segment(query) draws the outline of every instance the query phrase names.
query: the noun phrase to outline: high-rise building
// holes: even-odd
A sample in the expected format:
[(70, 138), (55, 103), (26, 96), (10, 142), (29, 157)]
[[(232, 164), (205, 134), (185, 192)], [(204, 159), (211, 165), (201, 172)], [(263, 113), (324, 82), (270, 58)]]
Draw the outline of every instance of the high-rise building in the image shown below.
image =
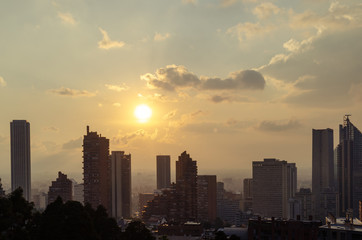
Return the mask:
[(301, 220), (308, 220), (309, 218), (309, 216), (313, 216), (312, 194), (312, 192), (310, 188), (300, 188), (299, 192), (296, 193), (295, 199), (299, 201), (299, 205), (300, 209), (299, 210), (299, 214), (301, 218)]
[(73, 200), (72, 195), (73, 183), (69, 178), (68, 180), (67, 175), (66, 175), (59, 171), (58, 173), (58, 177), (56, 181), (52, 181), (52, 185), (49, 187), (48, 196), (48, 204), (49, 204), (55, 201), (58, 197), (62, 197), (63, 202), (65, 202)]
[(217, 182), (217, 217), (221, 219), (223, 221), (228, 224), (235, 225), (239, 226), (241, 223), (241, 217), (240, 204), (242, 200), (242, 195), (241, 193), (237, 193), (229, 192), (225, 191), (223, 182)]
[(189, 154), (188, 155), (185, 150), (179, 157), (176, 163), (176, 191), (179, 197), (178, 203), (180, 220), (182, 221), (197, 220), (197, 162), (192, 160)]
[(11, 141), (11, 186), (12, 192), (19, 187), (21, 187), (23, 191), (23, 195), (26, 200), (31, 201), (31, 165), (30, 142), (30, 123), (25, 120), (14, 120), (10, 123)]
[(155, 196), (155, 194), (153, 193), (139, 193), (139, 212), (141, 213), (147, 205), (147, 203), (153, 200)]
[(198, 221), (205, 222), (214, 222), (217, 216), (217, 186), (216, 175), (197, 175), (197, 197), (198, 201), (197, 202), (197, 215)]
[(321, 198), (323, 193), (334, 191), (334, 162), (333, 139), (333, 130), (328, 128), (326, 129), (313, 129), (312, 134), (312, 191), (314, 206), (314, 217), (317, 219), (323, 219), (326, 217), (322, 207), (323, 203)]
[(0, 177), (0, 197), (4, 197), (5, 196), (5, 192), (2, 186), (1, 179)]
[(123, 151), (112, 151), (111, 160), (111, 168), (112, 190), (112, 216), (116, 219), (127, 218), (131, 218), (131, 154), (126, 155)]
[(278, 217), (287, 218), (289, 214), (289, 209), (288, 196), (291, 194), (287, 187), (293, 185), (290, 181), (288, 177), (288, 163), (285, 161), (280, 161), (276, 159), (264, 159), (264, 161), (254, 161), (252, 167), (253, 165), (253, 209), (255, 214), (259, 214), (266, 217)]
[(339, 210), (340, 216), (345, 216), (349, 209), (353, 209), (353, 216), (358, 216), (359, 200), (362, 200), (362, 132), (350, 122), (349, 115), (344, 116), (344, 124), (339, 126), (339, 144), (337, 147), (337, 157), (338, 179), (339, 187), (338, 185), (339, 197)]
[(251, 178), (245, 178), (243, 181), (243, 200), (242, 209), (244, 212), (252, 210), (252, 205), (253, 187), (253, 179)]
[(92, 207), (96, 208), (99, 205), (103, 205), (110, 212), (111, 206), (111, 179), (110, 170), (109, 147), (109, 139), (97, 134), (97, 132), (89, 132), (89, 126), (87, 126), (87, 135), (84, 135), (83, 142), (83, 153), (84, 197), (84, 203), (90, 203)]
[(287, 166), (287, 188), (288, 200), (295, 197), (295, 193), (297, 192), (297, 168), (295, 163), (288, 163)]
[(84, 204), (84, 184), (82, 183), (78, 184), (74, 184), (73, 193), (73, 200), (76, 201), (80, 202), (80, 203)]
[(156, 156), (157, 166), (157, 189), (160, 189), (167, 188), (171, 185), (170, 174), (170, 156), (168, 155), (158, 155)]

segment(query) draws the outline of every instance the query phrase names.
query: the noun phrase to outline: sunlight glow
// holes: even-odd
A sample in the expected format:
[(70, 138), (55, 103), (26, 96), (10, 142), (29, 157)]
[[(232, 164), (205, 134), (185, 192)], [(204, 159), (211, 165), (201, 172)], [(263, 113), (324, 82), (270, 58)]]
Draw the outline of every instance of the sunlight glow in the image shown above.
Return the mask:
[(152, 111), (150, 107), (144, 104), (142, 104), (137, 106), (134, 112), (135, 117), (137, 118), (138, 122), (143, 123), (148, 122), (148, 121), (152, 115)]

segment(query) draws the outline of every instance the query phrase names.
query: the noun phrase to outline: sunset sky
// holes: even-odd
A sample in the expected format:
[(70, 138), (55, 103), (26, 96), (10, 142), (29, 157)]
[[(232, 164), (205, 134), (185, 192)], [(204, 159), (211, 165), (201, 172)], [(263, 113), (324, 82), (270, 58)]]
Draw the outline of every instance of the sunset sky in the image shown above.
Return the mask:
[[(30, 123), (31, 131), (32, 179), (44, 173), (56, 176), (58, 171), (82, 174), (82, 138), (86, 131), (86, 126), (110, 139), (110, 150), (121, 150), (132, 154), (132, 170), (155, 170), (156, 154), (169, 154), (173, 165), (180, 153), (187, 150), (191, 157), (198, 162), (199, 173), (215, 173), (224, 170), (246, 170), (251, 173), (251, 162), (271, 157), (297, 163), (299, 177), (311, 177), (311, 152), (312, 128), (334, 128), (335, 146), (338, 140), (338, 124), (342, 123), (344, 114), (352, 114), (351, 121), (362, 130), (362, 4), (360, 0), (331, 1), (326, 0), (274, 1), (242, 0), (125, 0), (121, 1), (69, 0), (58, 1), (34, 0), (0, 1), (0, 177), (6, 182), (10, 182), (10, 122), (15, 119), (27, 119)], [(133, 113), (139, 104), (147, 104), (154, 113), (148, 122), (138, 122)]]

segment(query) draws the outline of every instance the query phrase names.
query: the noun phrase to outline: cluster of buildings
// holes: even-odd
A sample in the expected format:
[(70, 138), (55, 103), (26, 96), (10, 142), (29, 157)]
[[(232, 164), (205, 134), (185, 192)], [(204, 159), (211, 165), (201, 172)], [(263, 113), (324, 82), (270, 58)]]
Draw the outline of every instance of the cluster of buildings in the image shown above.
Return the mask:
[[(186, 151), (181, 154), (176, 162), (176, 181), (171, 184), (170, 155), (156, 155), (157, 177), (157, 190), (153, 193), (139, 193), (140, 216), (147, 223), (163, 226), (163, 231), (169, 231), (163, 223), (177, 223), (188, 229), (190, 222), (213, 223), (218, 219), (231, 225), (241, 225), (250, 223), (249, 218), (257, 216), (269, 220), (263, 225), (280, 226), (278, 231), (283, 231), (285, 223), (279, 219), (289, 219), (326, 221), (326, 219), (335, 219), (346, 216), (352, 220), (362, 212), (360, 205), (362, 198), (362, 133), (351, 122), (347, 114), (339, 128), (339, 142), (335, 149), (332, 129), (313, 129), (312, 136), (312, 188), (297, 188), (297, 164), (272, 158), (252, 162), (252, 177), (243, 180), (243, 194), (229, 192), (224, 189), (224, 183), (218, 182), (216, 175), (198, 175), (197, 163)], [(53, 181), (46, 195), (35, 195), (33, 201), (39, 205), (53, 202), (59, 195), (64, 201), (71, 200), (89, 203), (94, 207), (102, 204), (116, 220), (132, 217), (131, 204), (131, 154), (127, 154), (123, 151), (109, 151), (109, 139), (90, 131), (87, 125), (87, 132), (83, 139), (83, 183), (78, 184), (59, 171), (57, 180)], [(15, 120), (10, 123), (11, 133), (11, 181), (12, 191), (21, 186), (25, 199), (30, 200), (30, 123), (24, 120)], [(260, 220), (252, 222), (254, 227), (259, 227)], [(0, 178), (0, 196), (4, 195)]]

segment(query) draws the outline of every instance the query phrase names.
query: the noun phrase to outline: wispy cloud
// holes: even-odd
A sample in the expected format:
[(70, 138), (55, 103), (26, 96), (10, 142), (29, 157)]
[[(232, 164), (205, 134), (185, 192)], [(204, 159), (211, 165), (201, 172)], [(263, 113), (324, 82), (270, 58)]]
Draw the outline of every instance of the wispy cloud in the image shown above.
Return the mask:
[(48, 127), (44, 127), (43, 129), (44, 131), (55, 132), (59, 132), (59, 128), (52, 126)]
[(79, 90), (62, 87), (58, 89), (52, 89), (48, 90), (48, 92), (53, 94), (62, 96), (77, 97), (92, 97), (96, 95), (96, 93), (94, 92), (90, 92), (86, 90)]
[(70, 13), (66, 13), (58, 12), (58, 16), (61, 20), (62, 22), (66, 24), (75, 25), (76, 23), (75, 19), (74, 18)]
[(197, 0), (182, 0), (182, 3), (185, 4), (191, 4), (195, 5), (197, 2)]
[(253, 13), (255, 15), (260, 19), (266, 19), (273, 15), (277, 14), (281, 11), (277, 6), (270, 2), (264, 2), (254, 8)]
[(254, 38), (254, 37), (263, 35), (275, 29), (275, 26), (271, 25), (266, 25), (264, 26), (259, 23), (256, 23), (247, 22), (243, 23), (238, 23), (238, 24), (234, 26), (229, 28), (226, 33), (237, 37), (240, 42), (242, 42), (246, 40)]
[(145, 138), (153, 140), (157, 138), (158, 134), (158, 129), (155, 129), (154, 132), (148, 132), (143, 129), (141, 129), (134, 131), (135, 132), (119, 134), (119, 136), (115, 137), (112, 138), (112, 143), (116, 145), (123, 144), (123, 145), (127, 145), (129, 142), (138, 138)]
[(106, 31), (101, 28), (99, 28), (99, 29), (103, 36), (103, 38), (102, 40), (98, 42), (98, 47), (102, 49), (106, 49), (107, 50), (113, 48), (121, 48), (126, 44), (122, 41), (115, 41), (111, 40)]
[(121, 106), (121, 104), (117, 102), (112, 104), (114, 105), (112, 106), (119, 107)]
[(238, 0), (220, 0), (221, 6), (224, 7), (228, 7), (235, 4), (237, 1)]
[(168, 33), (163, 34), (159, 33), (155, 33), (154, 37), (154, 41), (163, 41), (169, 38), (170, 36), (170, 34)]
[(5, 87), (7, 84), (3, 77), (0, 76), (0, 87)]
[(73, 139), (63, 144), (63, 149), (74, 149), (81, 148), (82, 146), (82, 138), (80, 137), (81, 138)]
[(303, 125), (297, 120), (292, 119), (286, 122), (284, 121), (262, 121), (257, 128), (262, 131), (268, 131), (275, 132), (286, 131), (296, 129), (301, 127)]
[(129, 88), (126, 84), (118, 85), (105, 84), (106, 87), (110, 90), (116, 91), (119, 92), (128, 90)]

